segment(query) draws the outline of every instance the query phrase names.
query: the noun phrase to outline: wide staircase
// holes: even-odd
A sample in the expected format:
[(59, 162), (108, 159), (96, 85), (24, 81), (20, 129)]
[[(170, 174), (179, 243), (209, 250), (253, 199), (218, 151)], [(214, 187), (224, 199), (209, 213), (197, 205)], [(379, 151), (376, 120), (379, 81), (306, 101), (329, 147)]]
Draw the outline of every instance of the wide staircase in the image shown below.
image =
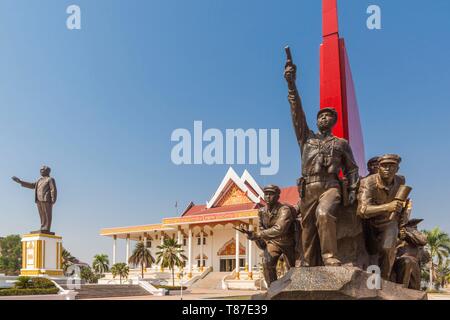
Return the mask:
[[(80, 289), (74, 289), (78, 293), (75, 298), (76, 300), (105, 298), (124, 297), (142, 296), (151, 295), (149, 292), (142, 288), (138, 285), (109, 285), (87, 284), (82, 284)], [(67, 286), (60, 284), (64, 289), (68, 289)]]
[(189, 289), (210, 289), (214, 290), (218, 289), (222, 289), (222, 280), (225, 276), (229, 274), (229, 272), (210, 272), (203, 278), (197, 281), (189, 287), (191, 288)]

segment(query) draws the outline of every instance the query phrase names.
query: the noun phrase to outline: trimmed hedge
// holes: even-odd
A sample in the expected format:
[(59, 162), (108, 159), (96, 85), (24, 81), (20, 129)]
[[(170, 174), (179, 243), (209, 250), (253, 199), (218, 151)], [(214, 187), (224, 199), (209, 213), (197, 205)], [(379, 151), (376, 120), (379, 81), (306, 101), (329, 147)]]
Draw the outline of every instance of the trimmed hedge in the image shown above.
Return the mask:
[(0, 296), (16, 296), (37, 295), (42, 295), (57, 294), (59, 291), (59, 289), (55, 287), (56, 288), (38, 289), (34, 288), (28, 289), (19, 289), (15, 288), (9, 289), (4, 289), (0, 290)]
[(17, 278), (17, 280), (14, 285), (14, 289), (51, 289), (56, 287), (53, 282), (49, 279), (45, 278), (35, 277), (32, 278), (27, 276), (22, 276)]

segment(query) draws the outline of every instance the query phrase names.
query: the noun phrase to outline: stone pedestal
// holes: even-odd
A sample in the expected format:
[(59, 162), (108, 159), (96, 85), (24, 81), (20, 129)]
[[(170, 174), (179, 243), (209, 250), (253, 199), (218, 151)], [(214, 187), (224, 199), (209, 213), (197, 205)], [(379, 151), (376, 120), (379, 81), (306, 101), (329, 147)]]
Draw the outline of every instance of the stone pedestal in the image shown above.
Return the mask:
[(53, 278), (56, 277), (63, 277), (64, 275), (62, 268), (62, 237), (57, 235), (37, 233), (30, 233), (22, 236), (22, 263), (21, 276), (48, 276)]
[(401, 285), (383, 280), (381, 280), (380, 289), (372, 289), (369, 284), (374, 282), (370, 278), (372, 275), (358, 268), (357, 267), (308, 267), (293, 268), (282, 278), (274, 282), (270, 287), (266, 294), (252, 296), (254, 300), (427, 300), (427, 296), (425, 292), (418, 291), (405, 288)]

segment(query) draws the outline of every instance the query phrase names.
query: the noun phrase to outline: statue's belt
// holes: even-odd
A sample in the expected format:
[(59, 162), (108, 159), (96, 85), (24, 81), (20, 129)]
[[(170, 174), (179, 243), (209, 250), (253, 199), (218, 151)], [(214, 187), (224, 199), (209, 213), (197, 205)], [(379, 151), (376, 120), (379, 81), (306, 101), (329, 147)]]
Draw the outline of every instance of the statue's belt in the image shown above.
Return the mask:
[(309, 184), (319, 182), (320, 182), (339, 181), (337, 175), (333, 173), (331, 174), (327, 174), (315, 175), (307, 176), (303, 177), (305, 184)]

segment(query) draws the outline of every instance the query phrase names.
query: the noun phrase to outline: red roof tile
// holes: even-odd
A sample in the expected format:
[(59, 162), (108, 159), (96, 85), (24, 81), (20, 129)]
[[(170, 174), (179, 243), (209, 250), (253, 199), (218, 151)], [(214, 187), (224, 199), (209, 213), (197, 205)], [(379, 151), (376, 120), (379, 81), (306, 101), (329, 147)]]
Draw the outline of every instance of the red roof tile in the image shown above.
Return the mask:
[(281, 189), (280, 200), (278, 200), (282, 203), (293, 205), (293, 206), (297, 204), (300, 198), (299, 197), (298, 189), (296, 185), (292, 187), (283, 188)]

